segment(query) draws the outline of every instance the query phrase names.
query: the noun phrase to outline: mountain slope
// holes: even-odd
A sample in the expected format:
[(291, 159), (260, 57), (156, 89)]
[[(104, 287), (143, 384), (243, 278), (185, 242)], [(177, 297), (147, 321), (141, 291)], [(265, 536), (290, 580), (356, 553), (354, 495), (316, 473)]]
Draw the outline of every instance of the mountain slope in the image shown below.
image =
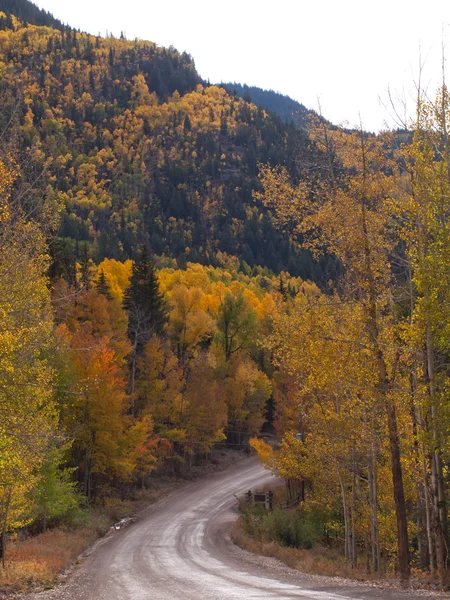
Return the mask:
[(58, 29), (64, 29), (65, 27), (62, 22), (55, 18), (48, 12), (40, 8), (28, 0), (0, 0), (0, 12), (4, 12), (8, 16), (13, 15), (25, 22), (36, 25), (52, 27)]
[(93, 259), (133, 257), (139, 244), (148, 243), (155, 254), (175, 257), (181, 265), (188, 261), (217, 264), (224, 254), (236, 256), (250, 267), (261, 265), (277, 272), (285, 270), (305, 278), (327, 279), (332, 275), (325, 263), (317, 265), (276, 230), (270, 213), (253, 202), (252, 191), (258, 187), (257, 174), (259, 162), (286, 166), (294, 177), (301, 177), (302, 156), (307, 155), (309, 164), (319, 154), (306, 134), (250, 103), (235, 97), (223, 89), (203, 84), (189, 55), (148, 42), (96, 37), (70, 30), (57, 30), (18, 22), (0, 32), (0, 57), (5, 73), (6, 94), (14, 105), (22, 97), (22, 107), (17, 126), (23, 147), (45, 166), (48, 179), (46, 193), (64, 206), (60, 236), (76, 242), (86, 241)]
[(285, 122), (292, 122), (299, 126), (307, 129), (309, 120), (311, 116), (317, 116), (316, 112), (308, 109), (302, 104), (285, 95), (279, 93), (272, 90), (265, 90), (261, 88), (244, 84), (232, 83), (222, 83), (221, 85), (228, 91), (252, 102), (258, 106), (262, 106), (263, 108), (276, 114)]

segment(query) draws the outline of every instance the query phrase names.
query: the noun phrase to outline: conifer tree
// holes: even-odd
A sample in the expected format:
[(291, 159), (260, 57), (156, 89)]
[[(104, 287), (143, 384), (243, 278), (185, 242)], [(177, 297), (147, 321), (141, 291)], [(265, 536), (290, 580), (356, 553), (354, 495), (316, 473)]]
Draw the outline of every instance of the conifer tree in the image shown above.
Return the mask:
[(76, 287), (77, 283), (76, 274), (76, 262), (72, 244), (67, 239), (59, 238), (55, 238), (52, 242), (49, 248), (50, 254), (52, 261), (49, 271), (49, 275), (52, 280), (59, 278), (64, 279), (70, 287)]
[(138, 353), (142, 352), (145, 345), (153, 334), (162, 335), (168, 319), (167, 308), (163, 295), (160, 291), (154, 264), (150, 257), (147, 249), (143, 246), (137, 261), (133, 264), (130, 284), (124, 295), (123, 306), (129, 316), (128, 333), (131, 342), (135, 346)]
[(103, 269), (101, 269), (100, 274), (98, 279), (95, 283), (95, 287), (98, 293), (99, 293), (105, 296), (108, 300), (112, 300), (112, 297), (108, 283), (107, 283), (105, 275)]
[(84, 242), (80, 258), (80, 277), (81, 287), (87, 289), (89, 288), (90, 279), (89, 268), (89, 255), (88, 251), (87, 242)]
[(142, 354), (146, 344), (153, 335), (162, 335), (168, 319), (168, 310), (165, 299), (159, 288), (155, 266), (149, 255), (147, 248), (143, 246), (137, 261), (133, 264), (130, 284), (124, 295), (123, 306), (128, 315), (128, 335), (133, 348), (131, 356), (131, 370), (130, 395), (134, 395), (136, 372), (136, 359), (138, 355)]

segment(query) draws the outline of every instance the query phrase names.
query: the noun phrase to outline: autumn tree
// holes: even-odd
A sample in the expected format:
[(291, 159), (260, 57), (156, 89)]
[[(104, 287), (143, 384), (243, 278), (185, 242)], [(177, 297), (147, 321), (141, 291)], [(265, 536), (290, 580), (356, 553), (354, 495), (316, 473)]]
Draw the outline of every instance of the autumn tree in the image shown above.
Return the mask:
[(136, 383), (137, 397), (135, 408), (137, 414), (150, 414), (160, 435), (171, 437), (170, 431), (181, 428), (184, 421), (185, 406), (184, 408), (183, 390), (185, 383), (182, 369), (176, 356), (171, 350), (167, 343), (160, 338), (153, 336), (145, 347), (143, 355), (138, 360), (138, 375)]
[(225, 398), (225, 392), (220, 382), (215, 375), (215, 360), (211, 353), (202, 352), (194, 359), (185, 392), (185, 419), (186, 437), (183, 445), (191, 458), (197, 452), (209, 453), (215, 443), (222, 441), (226, 438), (224, 432), (227, 422), (227, 412)]
[(129, 404), (129, 399), (125, 392), (125, 384), (116, 361), (114, 350), (109, 346), (107, 337), (95, 338), (89, 332), (82, 328), (72, 335), (65, 326), (61, 326), (58, 333), (61, 351), (64, 345), (67, 365), (71, 387), (61, 400), (61, 420), (66, 431), (74, 440), (71, 451), (83, 493), (90, 499), (99, 491), (99, 486), (131, 480), (139, 454), (135, 452), (138, 446), (144, 447), (152, 433), (152, 421), (146, 418), (136, 421), (127, 416)]
[(406, 250), (404, 260), (409, 283), (408, 304), (408, 323), (405, 327), (404, 339), (410, 350), (411, 388), (413, 407), (418, 432), (417, 459), (422, 475), (420, 484), (423, 516), (430, 567), (433, 573), (436, 568), (443, 585), (448, 579), (447, 569), (449, 536), (448, 527), (448, 491), (445, 480), (447, 444), (449, 425), (447, 405), (448, 378), (445, 373), (448, 366), (449, 333), (448, 329), (449, 249), (449, 236), (450, 150), (448, 128), (449, 109), (450, 105), (448, 90), (444, 81), (433, 102), (419, 89), (417, 103), (416, 119), (412, 126), (414, 132), (412, 142), (402, 148), (405, 169), (402, 183), (403, 193), (393, 206), (401, 226), (400, 235)]
[[(52, 342), (52, 320), (48, 284), (46, 274), (49, 264), (44, 234), (41, 225), (27, 218), (25, 207), (11, 194), (12, 186), (19, 176), (16, 163), (11, 158), (0, 162), (0, 265), (1, 327), (0, 383), (2, 392), (0, 396), (0, 517), (2, 542), (0, 553), (4, 562), (6, 533), (24, 525), (30, 520), (30, 491), (36, 483), (55, 425), (55, 416), (53, 390), (53, 374), (48, 358)], [(36, 214), (41, 213), (36, 205)]]
[(254, 342), (254, 338), (256, 331), (256, 317), (255, 313), (248, 305), (242, 293), (236, 296), (227, 291), (220, 303), (218, 319), (218, 324), (219, 340), (223, 347), (225, 358), (228, 361), (234, 353), (248, 347), (249, 344)]
[(103, 273), (106, 284), (112, 297), (122, 303), (124, 292), (129, 287), (129, 283), (132, 271), (132, 260), (127, 260), (123, 262), (113, 259), (105, 259), (98, 265), (98, 276), (95, 280), (96, 285), (99, 285), (101, 274)]
[(127, 316), (118, 300), (111, 298), (95, 289), (91, 289), (68, 297), (73, 301), (70, 309), (66, 314), (65, 322), (74, 333), (82, 330), (97, 339), (104, 337), (108, 339), (108, 343), (115, 353), (115, 359), (119, 367), (124, 370), (126, 357), (130, 354), (130, 344), (127, 334)]
[(169, 320), (168, 333), (170, 340), (174, 344), (180, 363), (185, 364), (188, 359), (192, 358), (197, 348), (205, 341), (212, 337), (215, 328), (215, 324), (212, 318), (205, 309), (206, 307), (205, 296), (201, 289), (194, 287), (189, 288), (184, 285), (178, 284), (171, 289), (170, 300), (172, 307)]
[(265, 420), (266, 410), (266, 403), (271, 393), (271, 386), (267, 376), (261, 372), (251, 358), (235, 353), (226, 365), (226, 377), (225, 381), (226, 399), (228, 410), (228, 427), (230, 443), (240, 445), (250, 436), (259, 433)]
[(391, 266), (389, 260), (396, 239), (390, 235), (391, 220), (387, 211), (388, 200), (394, 192), (394, 180), (391, 174), (395, 171), (395, 165), (387, 162), (388, 141), (364, 133), (330, 132), (323, 123), (315, 134), (318, 143), (323, 146), (329, 157), (328, 166), (320, 180), (304, 180), (297, 186), (291, 185), (286, 170), (274, 170), (264, 166), (261, 171), (261, 181), (265, 189), (260, 198), (270, 207), (281, 224), (292, 228), (305, 236), (305, 245), (316, 252), (327, 251), (333, 253), (345, 269), (346, 289), (352, 291), (342, 300), (359, 303), (363, 310), (363, 326), (367, 336), (365, 343), (370, 350), (378, 375), (373, 391), (383, 401), (389, 434), (391, 467), (397, 523), (399, 572), (403, 583), (409, 579), (409, 557), (408, 528), (398, 426), (398, 401), (394, 393), (398, 372), (397, 361), (390, 365), (383, 334), (390, 324), (384, 315), (389, 315)]

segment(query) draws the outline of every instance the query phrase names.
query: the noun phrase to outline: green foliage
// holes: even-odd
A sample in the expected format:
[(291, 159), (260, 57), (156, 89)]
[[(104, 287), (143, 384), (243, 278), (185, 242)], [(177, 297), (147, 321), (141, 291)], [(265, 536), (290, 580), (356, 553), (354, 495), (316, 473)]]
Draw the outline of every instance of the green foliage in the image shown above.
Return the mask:
[(52, 240), (49, 248), (52, 261), (49, 272), (50, 277), (54, 280), (58, 278), (62, 278), (67, 282), (69, 286), (75, 287), (77, 280), (76, 258), (74, 252), (74, 244), (72, 240), (68, 238), (56, 238)]
[(109, 300), (113, 299), (112, 298), (110, 290), (103, 270), (101, 270), (100, 273), (99, 277), (95, 284), (95, 286), (98, 292), (103, 295)]
[(242, 293), (236, 297), (232, 294), (227, 292), (220, 305), (218, 322), (219, 338), (224, 350), (226, 360), (228, 361), (234, 353), (244, 348), (248, 348), (249, 344), (255, 342), (256, 326), (256, 313), (248, 306)]
[(269, 514), (265, 520), (265, 526), (268, 536), (282, 545), (300, 548), (311, 548), (316, 541), (322, 536), (323, 532), (322, 524), (315, 521), (309, 513), (303, 514), (299, 511), (285, 511), (278, 509)]
[(133, 264), (130, 284), (124, 295), (123, 306), (128, 315), (128, 332), (129, 338), (136, 352), (141, 353), (145, 345), (153, 335), (162, 335), (168, 319), (166, 302), (159, 288), (155, 267), (145, 246), (141, 250), (138, 260)]
[(309, 508), (291, 509), (276, 508), (271, 512), (267, 513), (264, 509), (258, 506), (244, 506), (243, 516), (246, 532), (253, 537), (262, 540), (275, 542), (283, 546), (307, 549), (311, 548), (317, 543), (323, 541), (326, 523), (325, 517), (320, 511)]
[(293, 122), (297, 125), (304, 128), (308, 128), (311, 115), (317, 115), (314, 111), (306, 109), (304, 105), (287, 96), (271, 90), (265, 90), (255, 86), (244, 85), (237, 83), (224, 83), (223, 86), (227, 91), (259, 106), (278, 115), (285, 122)]
[(61, 447), (55, 446), (48, 450), (45, 461), (39, 472), (39, 478), (35, 489), (30, 493), (34, 507), (34, 519), (42, 523), (44, 531), (48, 524), (55, 524), (64, 519), (70, 518), (70, 514), (75, 512), (81, 504), (81, 498), (72, 479), (72, 475), (75, 469), (62, 466), (71, 444), (67, 443)]

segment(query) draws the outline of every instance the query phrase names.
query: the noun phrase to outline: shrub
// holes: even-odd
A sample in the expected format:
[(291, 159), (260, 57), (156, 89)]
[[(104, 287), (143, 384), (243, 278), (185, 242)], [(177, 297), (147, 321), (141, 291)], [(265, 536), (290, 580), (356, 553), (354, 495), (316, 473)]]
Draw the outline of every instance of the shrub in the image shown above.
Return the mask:
[(287, 509), (275, 508), (274, 512), (268, 513), (260, 506), (246, 505), (242, 507), (241, 517), (246, 533), (256, 539), (271, 542), (275, 542), (283, 546), (308, 549), (323, 539), (325, 524), (325, 517), (320, 511), (309, 508)]

